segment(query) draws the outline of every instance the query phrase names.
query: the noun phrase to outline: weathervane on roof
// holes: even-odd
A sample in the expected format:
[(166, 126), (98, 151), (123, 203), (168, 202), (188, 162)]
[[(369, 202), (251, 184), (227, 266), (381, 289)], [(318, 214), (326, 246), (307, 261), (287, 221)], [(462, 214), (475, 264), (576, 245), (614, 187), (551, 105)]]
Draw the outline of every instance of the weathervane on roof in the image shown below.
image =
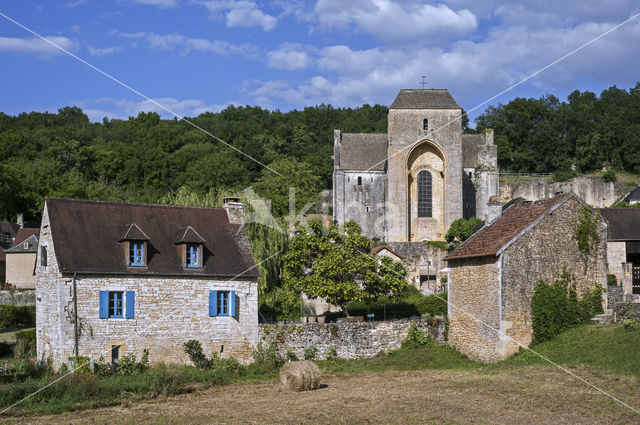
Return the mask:
[(426, 82), (425, 80), (426, 76), (423, 75), (422, 77), (422, 81), (418, 84), (421, 84), (422, 85), (422, 89), (425, 89)]

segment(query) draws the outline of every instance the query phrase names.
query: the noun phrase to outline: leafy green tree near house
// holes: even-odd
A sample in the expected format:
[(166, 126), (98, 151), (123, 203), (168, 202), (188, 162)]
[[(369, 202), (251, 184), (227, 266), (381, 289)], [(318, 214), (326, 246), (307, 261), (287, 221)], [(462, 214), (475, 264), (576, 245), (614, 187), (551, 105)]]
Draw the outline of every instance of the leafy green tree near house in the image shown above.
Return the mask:
[(351, 302), (368, 300), (383, 295), (395, 294), (407, 286), (405, 278), (406, 272), (402, 264), (387, 257), (377, 257), (370, 254), (372, 241), (362, 234), (360, 227), (351, 220), (341, 227), (333, 226), (326, 228), (319, 222), (312, 222), (308, 229), (293, 237), (289, 245), (289, 251), (284, 259), (283, 287), (298, 294), (304, 293), (312, 297), (326, 298), (329, 302), (342, 308), (347, 314), (346, 305)]

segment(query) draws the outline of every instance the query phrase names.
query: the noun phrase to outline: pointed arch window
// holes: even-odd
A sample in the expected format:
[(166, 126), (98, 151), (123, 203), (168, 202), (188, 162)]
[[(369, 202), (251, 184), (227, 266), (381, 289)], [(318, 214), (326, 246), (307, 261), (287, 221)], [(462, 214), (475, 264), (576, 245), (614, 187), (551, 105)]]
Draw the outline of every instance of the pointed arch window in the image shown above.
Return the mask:
[(419, 172), (417, 177), (418, 195), (418, 217), (432, 217), (432, 176), (430, 172), (424, 170)]

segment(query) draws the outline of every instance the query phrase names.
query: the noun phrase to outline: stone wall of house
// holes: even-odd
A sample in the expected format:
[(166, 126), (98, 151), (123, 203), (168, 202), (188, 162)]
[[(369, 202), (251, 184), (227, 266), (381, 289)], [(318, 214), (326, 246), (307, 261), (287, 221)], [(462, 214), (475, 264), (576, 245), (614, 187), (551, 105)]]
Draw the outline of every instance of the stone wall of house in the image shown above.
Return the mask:
[(502, 347), (501, 357), (505, 358), (517, 351), (520, 345), (526, 346), (530, 344), (533, 334), (531, 308), (531, 301), (536, 283), (542, 279), (550, 283), (559, 278), (565, 268), (574, 278), (577, 293), (580, 297), (587, 291), (594, 289), (598, 285), (606, 289), (606, 228), (603, 222), (599, 223), (598, 230), (601, 242), (586, 258), (579, 248), (574, 236), (575, 229), (582, 205), (578, 199), (570, 198), (553, 211), (546, 215), (540, 222), (525, 233), (503, 253), (501, 301), (502, 310), (501, 317), (503, 330), (510, 337)]
[[(407, 281), (420, 290), (426, 293), (434, 293), (441, 292), (443, 285), (440, 281), (440, 278), (447, 275), (442, 275), (439, 271), (446, 266), (441, 260), (447, 253), (446, 249), (442, 249), (431, 246), (425, 242), (391, 242), (388, 246), (402, 257), (402, 261), (407, 271)], [(420, 275), (435, 275), (436, 279), (425, 282), (420, 286)]]
[(614, 322), (624, 322), (627, 311), (629, 308), (629, 301), (631, 301), (631, 314), (635, 320), (640, 320), (640, 297), (626, 292), (622, 286), (612, 286), (607, 288), (607, 298), (608, 308), (612, 310), (614, 314)]
[[(220, 352), (223, 356), (232, 356), (243, 362), (249, 361), (251, 348), (257, 343), (258, 334), (257, 305), (257, 281), (201, 278), (106, 276), (76, 275), (76, 284), (79, 340), (79, 354), (97, 359), (102, 355), (107, 362), (111, 360), (111, 346), (120, 345), (120, 356), (135, 354), (139, 359), (145, 349), (149, 349), (149, 358), (151, 363), (189, 363), (188, 356), (183, 352), (182, 345), (187, 340), (196, 339), (201, 342), (205, 353)], [(38, 258), (36, 271), (37, 354), (39, 359), (51, 358), (56, 368), (74, 354), (73, 280), (72, 275), (60, 275), (57, 265), (54, 242), (49, 231), (48, 213), (45, 208), (43, 214), (40, 243), (47, 248), (48, 267), (42, 267)], [(135, 291), (134, 319), (99, 319), (99, 294), (101, 290)], [(209, 290), (227, 290), (236, 291), (236, 317), (208, 317)]]
[(33, 274), (36, 254), (34, 253), (27, 252), (25, 253), (6, 253), (6, 283), (14, 286), (19, 289), (35, 289), (35, 278)]
[(306, 348), (313, 346), (317, 351), (317, 358), (323, 359), (330, 346), (334, 347), (339, 358), (351, 359), (372, 357), (387, 350), (400, 348), (402, 341), (406, 338), (410, 325), (414, 324), (426, 334), (431, 336), (435, 342), (441, 345), (446, 344), (446, 322), (444, 318), (437, 317), (428, 319), (414, 320), (398, 320), (378, 322), (346, 322), (323, 324), (316, 323), (285, 325), (259, 325), (259, 340), (264, 346), (268, 346), (272, 341), (276, 342), (281, 355), (285, 355), (287, 351), (295, 353), (298, 358), (302, 359)]
[(623, 286), (628, 287), (628, 292), (631, 292), (631, 278), (630, 273), (627, 272), (626, 263), (627, 263), (626, 256), (626, 242), (622, 241), (623, 242), (607, 242), (607, 252), (608, 274), (614, 274), (618, 283), (622, 282)]
[(450, 261), (449, 288), (448, 298), (449, 302), (449, 318), (450, 322), (448, 340), (449, 344), (473, 359), (485, 362), (498, 360), (499, 346), (501, 339), (499, 335), (500, 324), (499, 305), (499, 273), (498, 260), (494, 257), (483, 257), (454, 260)]
[(620, 184), (612, 182), (604, 182), (601, 178), (593, 177), (577, 177), (564, 182), (554, 182), (550, 179), (538, 178), (522, 182), (506, 182), (500, 183), (500, 190), (501, 202), (505, 203), (520, 196), (526, 200), (533, 201), (553, 197), (557, 193), (561, 192), (566, 193), (573, 192), (583, 199), (587, 203), (592, 206), (598, 208), (607, 208), (619, 201), (630, 192), (630, 189)]
[(32, 289), (28, 290), (4, 290), (0, 291), (0, 305), (35, 305), (35, 290)]

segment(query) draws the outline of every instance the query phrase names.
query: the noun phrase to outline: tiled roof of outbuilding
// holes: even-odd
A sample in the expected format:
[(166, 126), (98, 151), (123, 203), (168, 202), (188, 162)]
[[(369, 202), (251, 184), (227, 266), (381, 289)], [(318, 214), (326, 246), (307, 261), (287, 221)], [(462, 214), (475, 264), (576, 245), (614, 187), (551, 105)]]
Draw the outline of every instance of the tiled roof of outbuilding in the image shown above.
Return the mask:
[(389, 109), (461, 109), (461, 108), (446, 89), (401, 89)]
[(384, 171), (387, 158), (387, 143), (388, 139), (386, 134), (346, 133), (341, 134), (340, 151), (340, 162), (339, 167), (343, 170), (357, 170)]
[(640, 208), (605, 208), (599, 210), (604, 218), (609, 222), (607, 237), (608, 241), (625, 241), (640, 240)]
[(506, 245), (543, 214), (550, 210), (554, 206), (576, 195), (570, 193), (533, 202), (529, 202), (513, 205), (505, 210), (500, 217), (488, 225), (483, 227), (457, 248), (447, 255), (443, 260), (447, 261), (474, 257), (495, 256)]
[[(33, 253), (37, 252), (38, 242), (38, 234), (29, 234), (26, 238), (22, 237), (20, 242), (18, 242), (18, 237), (11, 248), (5, 250), (5, 254), (24, 253)], [(26, 247), (24, 246), (26, 242)]]
[[(59, 267), (62, 273), (161, 275), (249, 277), (258, 277), (258, 270), (253, 258), (243, 225), (229, 223), (226, 210), (221, 208), (188, 207), (165, 205), (127, 203), (49, 198), (46, 202), (52, 236)], [(194, 227), (206, 241), (203, 245), (203, 268), (185, 271), (175, 245), (179, 228)], [(147, 245), (147, 268), (143, 271), (132, 271), (127, 265), (123, 248), (119, 241), (125, 231), (132, 223), (136, 223), (148, 238)]]

